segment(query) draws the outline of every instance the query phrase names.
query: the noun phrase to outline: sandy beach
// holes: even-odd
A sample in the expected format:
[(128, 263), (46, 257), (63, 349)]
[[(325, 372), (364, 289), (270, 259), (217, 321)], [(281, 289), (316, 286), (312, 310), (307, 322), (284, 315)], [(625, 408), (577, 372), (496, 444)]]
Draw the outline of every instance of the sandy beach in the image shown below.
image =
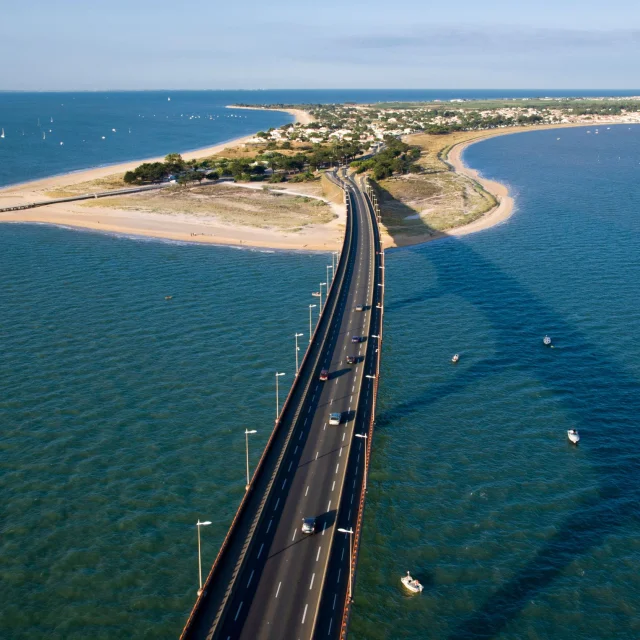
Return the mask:
[[(44, 207), (0, 214), (0, 222), (20, 222), (50, 224), (111, 233), (203, 243), (294, 250), (334, 250), (340, 246), (344, 227), (344, 206), (329, 202), (337, 218), (327, 224), (311, 224), (295, 231), (236, 225), (221, 222), (214, 217), (193, 216), (188, 213), (170, 216), (152, 212), (120, 210), (104, 206), (83, 207), (81, 203), (59, 203)], [(449, 236), (457, 237), (487, 229), (508, 219), (514, 211), (514, 201), (505, 185), (481, 177), (478, 172), (465, 166), (461, 158), (465, 148), (472, 144), (491, 137), (549, 128), (564, 128), (572, 125), (561, 125), (552, 127), (528, 128), (480, 132), (478, 137), (456, 144), (449, 151), (446, 159), (456, 172), (475, 180), (497, 199), (499, 204), (476, 221), (448, 231), (415, 236), (389, 235), (383, 230), (382, 238), (385, 247), (398, 247), (418, 244)], [(133, 169), (142, 162), (159, 161), (163, 158), (150, 158), (53, 177), (0, 189), (0, 208), (50, 199), (46, 192), (72, 184), (104, 178)], [(185, 159), (200, 159), (241, 144), (253, 136), (252, 135), (182, 154)], [(305, 111), (287, 110), (297, 121), (304, 122), (311, 118)], [(287, 190), (295, 193), (295, 184)]]

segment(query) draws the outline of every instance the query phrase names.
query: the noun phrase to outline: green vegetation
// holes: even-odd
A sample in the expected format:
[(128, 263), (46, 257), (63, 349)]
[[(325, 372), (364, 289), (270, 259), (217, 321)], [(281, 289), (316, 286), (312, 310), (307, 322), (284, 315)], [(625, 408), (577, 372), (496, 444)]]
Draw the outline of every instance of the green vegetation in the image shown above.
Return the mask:
[(392, 137), (385, 138), (385, 147), (381, 152), (368, 159), (361, 161), (355, 161), (351, 163), (351, 167), (355, 169), (357, 173), (362, 173), (366, 171), (371, 171), (375, 180), (381, 180), (395, 174), (419, 173), (423, 170), (421, 166), (415, 162), (420, 158), (421, 153), (420, 148), (416, 146), (412, 146)]

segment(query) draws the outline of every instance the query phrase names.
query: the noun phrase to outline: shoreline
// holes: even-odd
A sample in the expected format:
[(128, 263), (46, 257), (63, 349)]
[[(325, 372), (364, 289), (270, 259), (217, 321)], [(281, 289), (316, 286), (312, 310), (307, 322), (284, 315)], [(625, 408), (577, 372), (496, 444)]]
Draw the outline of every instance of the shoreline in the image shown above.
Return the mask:
[(480, 185), (497, 200), (498, 204), (479, 218), (463, 226), (425, 236), (403, 236), (398, 233), (394, 239), (383, 227), (383, 243), (386, 249), (399, 248), (414, 246), (449, 237), (460, 237), (488, 229), (507, 221), (516, 211), (515, 199), (511, 194), (507, 185), (483, 177), (479, 171), (466, 165), (462, 157), (465, 150), (472, 145), (495, 137), (547, 130), (577, 128), (592, 128), (600, 126), (628, 126), (628, 123), (610, 122), (596, 125), (579, 123), (566, 123), (514, 128), (508, 129), (478, 131), (477, 137), (456, 143), (449, 148), (443, 159), (445, 163), (449, 164), (454, 172), (466, 176)]
[[(200, 217), (143, 212), (134, 212), (103, 207), (84, 208), (77, 203), (59, 203), (43, 207), (0, 214), (0, 222), (49, 224), (71, 228), (86, 229), (114, 234), (216, 245), (288, 250), (330, 251), (339, 245), (343, 213), (336, 204), (334, 210), (340, 218), (324, 225), (310, 225), (297, 232), (226, 224), (211, 216)], [(514, 212), (515, 202), (506, 185), (482, 177), (478, 171), (465, 165), (462, 156), (468, 146), (496, 136), (588, 125), (565, 124), (479, 132), (476, 137), (454, 144), (448, 151), (444, 160), (451, 165), (452, 170), (477, 182), (498, 201), (498, 205), (469, 224), (450, 230), (422, 236), (390, 236), (382, 226), (382, 238), (385, 248), (413, 246), (447, 237), (459, 237), (487, 229), (508, 220)], [(1, 188), (0, 193), (0, 207), (48, 199), (44, 192), (72, 184), (99, 179), (135, 168), (142, 162), (158, 161), (163, 158), (152, 158), (77, 171)], [(244, 143), (254, 135), (249, 135), (182, 154), (185, 160), (206, 157)], [(295, 117), (299, 117), (293, 110), (286, 111)], [(252, 109), (252, 107), (231, 107)]]

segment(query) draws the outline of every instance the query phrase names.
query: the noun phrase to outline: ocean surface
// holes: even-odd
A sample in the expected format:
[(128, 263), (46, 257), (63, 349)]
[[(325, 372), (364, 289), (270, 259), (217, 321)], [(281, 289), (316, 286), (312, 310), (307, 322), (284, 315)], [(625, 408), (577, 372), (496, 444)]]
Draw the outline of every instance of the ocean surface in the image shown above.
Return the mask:
[[(388, 252), (385, 338), (378, 421), (350, 637), (359, 640), (432, 639), (634, 640), (640, 637), (639, 521), (640, 406), (640, 126), (534, 132), (491, 139), (468, 148), (464, 159), (487, 176), (510, 184), (518, 210), (507, 223), (474, 235)], [(326, 255), (244, 250), (114, 236), (35, 225), (0, 225), (0, 500), (0, 639), (44, 637), (58, 640), (177, 638), (193, 603), (198, 585), (195, 521), (212, 520), (202, 535), (204, 572), (213, 560), (244, 490), (244, 428), (258, 429), (250, 445), (254, 465), (272, 427), (275, 410), (274, 371), (294, 372), (294, 332), (308, 332), (310, 294), (325, 273)], [(398, 580), (408, 569), (426, 585), (420, 597), (407, 597)], [(578, 428), (583, 438), (578, 448), (567, 443), (568, 428)], [(554, 349), (541, 345), (545, 333), (553, 337)], [(456, 367), (449, 360), (456, 351), (462, 355)]]
[(347, 90), (185, 91), (165, 91), (136, 92), (0, 92), (0, 126), (6, 133), (0, 140), (0, 187), (77, 170), (202, 148), (291, 122), (293, 118), (285, 113), (225, 109), (230, 104), (309, 104), (347, 102), (411, 101), (441, 99), (559, 96), (640, 95), (640, 90), (633, 91), (465, 90)]

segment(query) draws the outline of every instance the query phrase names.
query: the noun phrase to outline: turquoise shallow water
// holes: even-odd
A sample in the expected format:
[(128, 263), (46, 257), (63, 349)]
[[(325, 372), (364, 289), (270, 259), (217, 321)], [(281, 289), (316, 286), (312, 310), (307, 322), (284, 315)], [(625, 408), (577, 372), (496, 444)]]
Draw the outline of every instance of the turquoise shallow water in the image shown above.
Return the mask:
[[(387, 253), (386, 338), (377, 436), (351, 637), (356, 639), (407, 638), (630, 639), (639, 637), (640, 581), (636, 569), (640, 560), (638, 489), (640, 453), (640, 347), (638, 343), (640, 288), (640, 127), (601, 128), (598, 137), (584, 129), (530, 133), (491, 140), (468, 148), (465, 160), (488, 176), (508, 182), (517, 196), (517, 213), (505, 224), (480, 234)], [(398, 579), (409, 569), (426, 585), (421, 597), (404, 597)], [(569, 444), (565, 435), (568, 428), (579, 428), (583, 439), (578, 448)], [(555, 340), (553, 350), (541, 345), (546, 332)], [(454, 367), (449, 358), (460, 351), (461, 361)]]
[[(506, 224), (475, 235), (387, 253), (386, 327), (379, 416), (351, 634), (352, 639), (471, 638), (590, 640), (639, 638), (640, 581), (638, 577), (640, 348), (637, 339), (640, 317), (640, 128), (617, 127), (595, 135), (579, 129), (496, 138), (471, 147), (465, 156), (469, 164), (512, 185), (519, 209)], [(197, 585), (195, 520), (208, 517), (214, 524), (202, 532), (205, 567), (213, 560), (245, 485), (243, 428), (258, 428), (251, 459), (266, 440), (275, 409), (273, 371), (293, 372), (293, 332), (308, 331), (308, 295), (324, 272), (327, 256), (246, 251), (139, 240), (37, 226), (13, 225), (0, 227), (0, 422), (1, 426), (0, 638), (176, 638), (193, 602)], [(426, 585), (421, 597), (405, 597), (398, 580), (409, 569)], [(568, 445), (565, 430), (576, 427), (584, 438), (578, 448)], [(541, 346), (546, 332), (554, 338), (554, 350)], [(455, 351), (463, 355), (457, 367), (448, 362)]]

